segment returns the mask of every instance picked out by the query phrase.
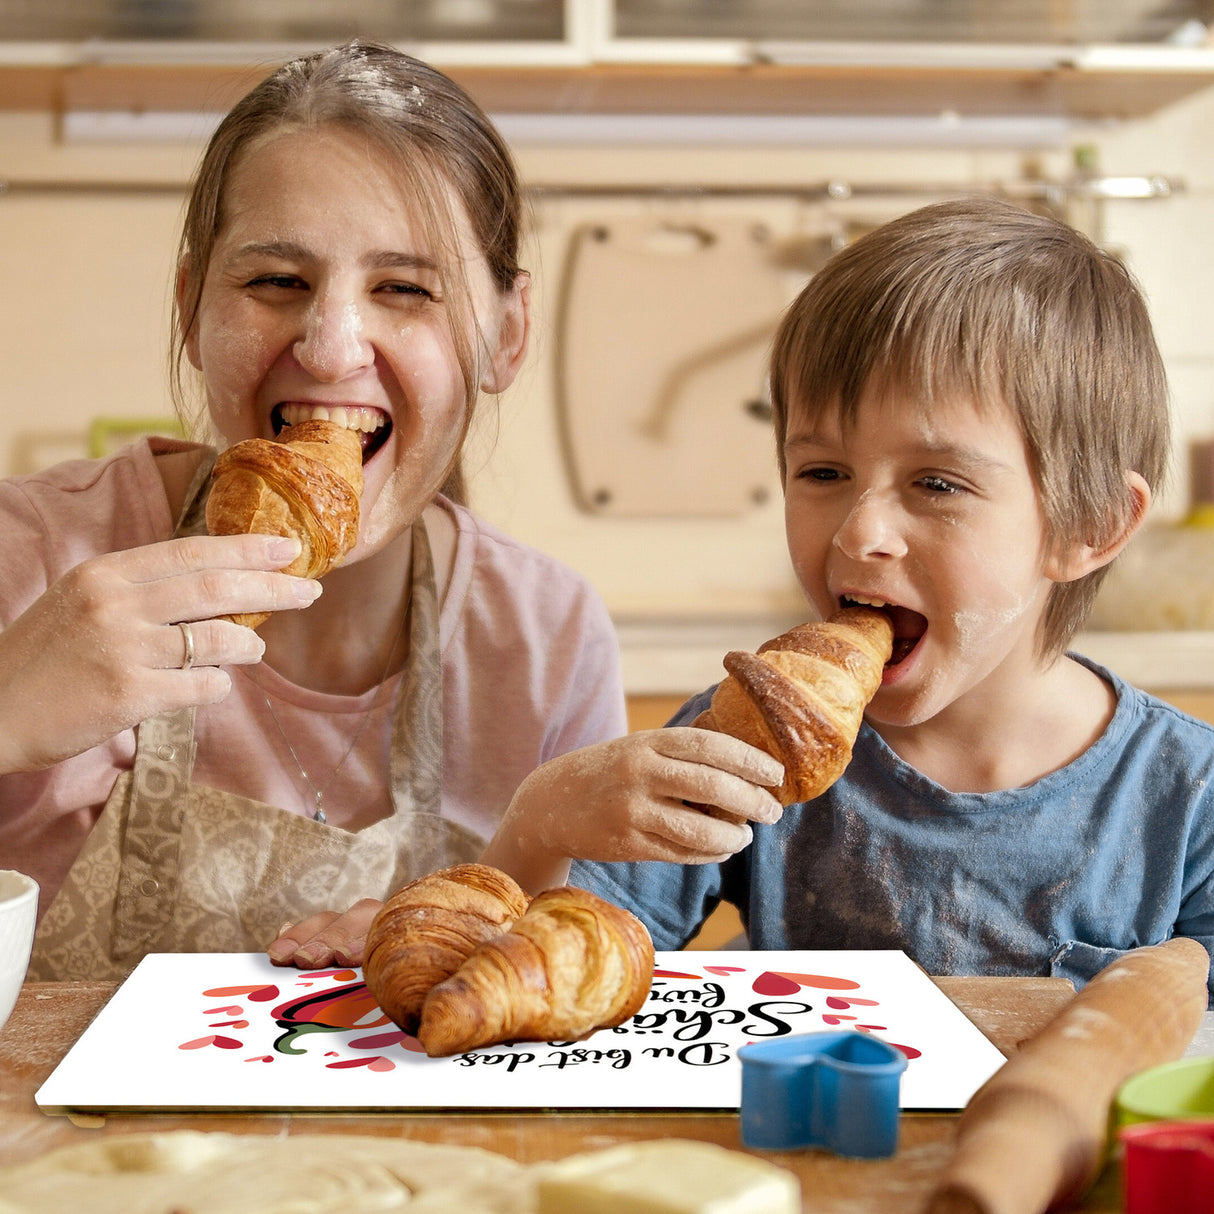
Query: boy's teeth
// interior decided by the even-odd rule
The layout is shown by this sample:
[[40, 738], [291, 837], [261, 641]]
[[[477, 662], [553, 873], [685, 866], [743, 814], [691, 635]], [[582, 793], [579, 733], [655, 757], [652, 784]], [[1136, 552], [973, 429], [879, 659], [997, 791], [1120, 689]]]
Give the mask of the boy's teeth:
[[326, 420], [343, 428], [369, 433], [385, 425], [385, 417], [379, 410], [360, 406], [346, 407], [329, 407], [321, 405], [288, 404], [281, 407], [282, 421], [289, 426], [311, 420]]
[[886, 600], [857, 595], [849, 595], [845, 596], [845, 601], [851, 603], [859, 605], [866, 605], [876, 607], [885, 607], [889, 605]]

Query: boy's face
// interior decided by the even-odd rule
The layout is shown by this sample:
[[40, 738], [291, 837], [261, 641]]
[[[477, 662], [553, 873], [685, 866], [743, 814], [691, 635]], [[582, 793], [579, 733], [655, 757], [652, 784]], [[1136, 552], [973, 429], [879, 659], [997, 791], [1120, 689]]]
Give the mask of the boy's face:
[[924, 406], [896, 390], [879, 395], [869, 388], [863, 395], [855, 424], [844, 430], [836, 411], [826, 410], [817, 421], [791, 417], [786, 442], [786, 531], [794, 569], [814, 608], [828, 616], [847, 598], [889, 604], [896, 628], [895, 652], [867, 715], [875, 722], [904, 727], [923, 723], [979, 688], [983, 702], [992, 694], [1012, 694], [1038, 670], [1035, 640], [1057, 563], [1048, 557], [1039, 498], [1023, 440], [1009, 409], [978, 409], [966, 400]]

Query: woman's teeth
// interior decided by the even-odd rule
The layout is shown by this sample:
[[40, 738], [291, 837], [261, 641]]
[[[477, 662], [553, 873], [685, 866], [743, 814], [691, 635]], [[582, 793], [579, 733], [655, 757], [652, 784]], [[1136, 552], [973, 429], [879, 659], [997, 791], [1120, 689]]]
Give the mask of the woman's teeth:
[[363, 406], [331, 407], [321, 405], [285, 404], [280, 409], [282, 420], [288, 426], [311, 420], [325, 420], [343, 428], [370, 434], [386, 424], [386, 415], [378, 409]]

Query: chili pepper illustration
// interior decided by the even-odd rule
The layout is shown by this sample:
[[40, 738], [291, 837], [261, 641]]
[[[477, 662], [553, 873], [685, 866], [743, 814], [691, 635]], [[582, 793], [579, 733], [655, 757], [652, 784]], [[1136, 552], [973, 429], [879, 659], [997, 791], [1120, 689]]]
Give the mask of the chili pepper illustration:
[[345, 1031], [370, 1028], [390, 1023], [389, 1019], [380, 1009], [364, 983], [359, 982], [297, 997], [275, 1007], [270, 1015], [286, 1030], [274, 1041], [274, 1049], [280, 1053], [296, 1055], [307, 1052], [295, 1047], [295, 1041], [306, 1033]]

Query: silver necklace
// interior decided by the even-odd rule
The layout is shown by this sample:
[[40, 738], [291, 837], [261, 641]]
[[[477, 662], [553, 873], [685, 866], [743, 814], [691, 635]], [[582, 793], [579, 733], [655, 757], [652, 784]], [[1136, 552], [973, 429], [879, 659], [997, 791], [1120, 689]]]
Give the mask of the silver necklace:
[[[272, 702], [266, 691], [257, 685], [279, 734], [315, 803], [315, 809], [312, 815], [314, 820], [323, 824], [328, 822], [323, 803], [324, 796], [345, 764], [368, 725], [379, 698], [378, 692], [365, 711], [362, 719], [342, 756], [322, 786], [317, 786], [301, 762], [276, 713]], [[401, 623], [388, 655], [383, 672], [377, 686], [382, 687], [387, 678], [410, 611], [407, 607], [402, 614]]]

